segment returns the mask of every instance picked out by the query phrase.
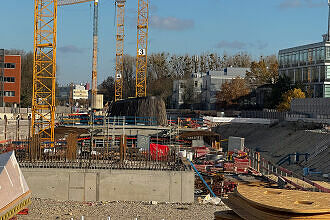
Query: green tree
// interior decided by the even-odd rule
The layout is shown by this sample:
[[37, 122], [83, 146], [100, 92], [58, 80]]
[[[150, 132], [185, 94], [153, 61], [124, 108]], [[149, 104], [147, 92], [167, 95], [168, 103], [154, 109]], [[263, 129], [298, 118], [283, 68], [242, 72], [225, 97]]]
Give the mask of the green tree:
[[278, 106], [282, 99], [282, 95], [286, 92], [293, 88], [292, 87], [291, 82], [289, 77], [285, 75], [281, 76], [280, 76], [274, 85], [273, 84], [271, 95], [265, 99], [265, 107], [270, 108], [276, 108], [276, 106]]
[[304, 98], [306, 97], [304, 92], [300, 89], [295, 88], [286, 92], [282, 95], [282, 101], [277, 107], [278, 110], [281, 111], [286, 111], [290, 110], [291, 101], [295, 98]]
[[104, 101], [105, 103], [109, 102], [114, 101], [115, 90], [115, 86], [114, 77], [110, 76], [102, 82], [98, 87], [99, 93], [103, 94], [104, 96]]

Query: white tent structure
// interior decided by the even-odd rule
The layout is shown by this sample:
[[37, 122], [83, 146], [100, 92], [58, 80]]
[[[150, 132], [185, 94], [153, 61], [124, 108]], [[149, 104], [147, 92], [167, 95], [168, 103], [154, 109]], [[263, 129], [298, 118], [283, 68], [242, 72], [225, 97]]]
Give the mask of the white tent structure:
[[25, 180], [15, 156], [14, 151], [0, 154], [0, 219], [9, 219], [16, 215], [18, 212], [27, 207], [30, 202], [30, 196], [31, 194], [28, 186]]

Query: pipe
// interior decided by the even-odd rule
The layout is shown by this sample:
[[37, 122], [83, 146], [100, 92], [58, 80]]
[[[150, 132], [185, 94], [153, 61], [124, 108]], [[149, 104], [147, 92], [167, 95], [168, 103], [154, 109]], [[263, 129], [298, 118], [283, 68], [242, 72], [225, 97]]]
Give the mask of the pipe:
[[198, 171], [192, 162], [187, 158], [187, 159], [190, 163], [194, 170], [198, 175], [204, 184], [208, 189], [212, 195], [212, 196], [216, 198], [217, 197], [209, 186]]

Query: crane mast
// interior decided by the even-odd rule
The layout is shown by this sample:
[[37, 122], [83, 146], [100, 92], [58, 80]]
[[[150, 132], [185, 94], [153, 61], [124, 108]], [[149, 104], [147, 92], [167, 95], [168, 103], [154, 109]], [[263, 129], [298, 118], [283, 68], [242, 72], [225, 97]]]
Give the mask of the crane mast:
[[125, 6], [126, 0], [116, 0], [117, 20], [117, 24], [116, 45], [116, 64], [115, 85], [115, 101], [121, 100], [123, 97], [122, 92], [123, 94], [123, 72], [124, 66], [123, 62], [124, 56], [123, 58], [124, 48], [124, 24]]
[[34, 17], [34, 51], [33, 74], [33, 84], [32, 107], [32, 117], [31, 130], [32, 134], [36, 134], [40, 135], [41, 140], [50, 142], [51, 146], [54, 146], [55, 104], [55, 93], [56, 71], [56, 47], [57, 25], [57, 0], [35, 0]]
[[34, 61], [33, 61], [32, 108], [31, 135], [39, 135], [42, 141], [46, 141], [52, 146], [54, 146], [55, 140], [55, 134], [54, 130], [55, 126], [55, 115], [56, 107], [55, 102], [56, 68], [56, 57], [57, 35], [57, 7], [60, 6], [77, 4], [92, 1], [94, 0], [34, 0]]
[[95, 109], [96, 105], [97, 87], [97, 65], [98, 47], [98, 0], [94, 0], [94, 13], [93, 32], [93, 50], [92, 69], [92, 100], [91, 105], [92, 109]]
[[58, 0], [58, 6], [63, 6], [77, 4], [81, 3], [90, 2], [94, 0]]
[[149, 9], [149, 5], [148, 0], [138, 0], [138, 10], [137, 33], [137, 46], [136, 69], [136, 97], [145, 97], [146, 95], [146, 85], [147, 65], [147, 54], [148, 32], [148, 25]]

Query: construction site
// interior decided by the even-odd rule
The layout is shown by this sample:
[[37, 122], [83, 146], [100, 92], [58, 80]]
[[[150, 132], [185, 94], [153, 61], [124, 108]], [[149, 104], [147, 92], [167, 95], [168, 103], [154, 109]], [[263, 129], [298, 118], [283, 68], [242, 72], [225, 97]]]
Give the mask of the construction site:
[[[33, 69], [32, 102], [30, 108], [0, 106], [0, 220], [28, 219], [79, 219], [83, 220], [106, 219], [268, 219], [330, 219], [330, 123], [321, 123], [259, 118], [214, 116], [206, 111], [167, 109], [165, 102], [160, 96], [147, 96], [148, 58], [148, 37], [150, 10], [153, 0], [138, 0], [137, 19], [135, 97], [124, 97], [124, 74], [125, 8], [132, 2], [124, 0], [114, 0], [116, 11], [116, 23], [114, 33], [116, 40], [114, 83], [114, 101], [105, 102], [103, 95], [98, 92], [98, 44], [99, 0], [34, 0], [34, 32]], [[71, 106], [56, 106], [57, 32], [58, 8], [89, 3], [93, 5], [93, 37], [91, 91], [88, 97], [88, 107], [85, 111], [73, 112]], [[5, 62], [5, 52], [0, 50], [0, 64]], [[5, 68], [1, 68], [0, 73], [3, 79]], [[5, 103], [3, 93], [0, 102]]]

